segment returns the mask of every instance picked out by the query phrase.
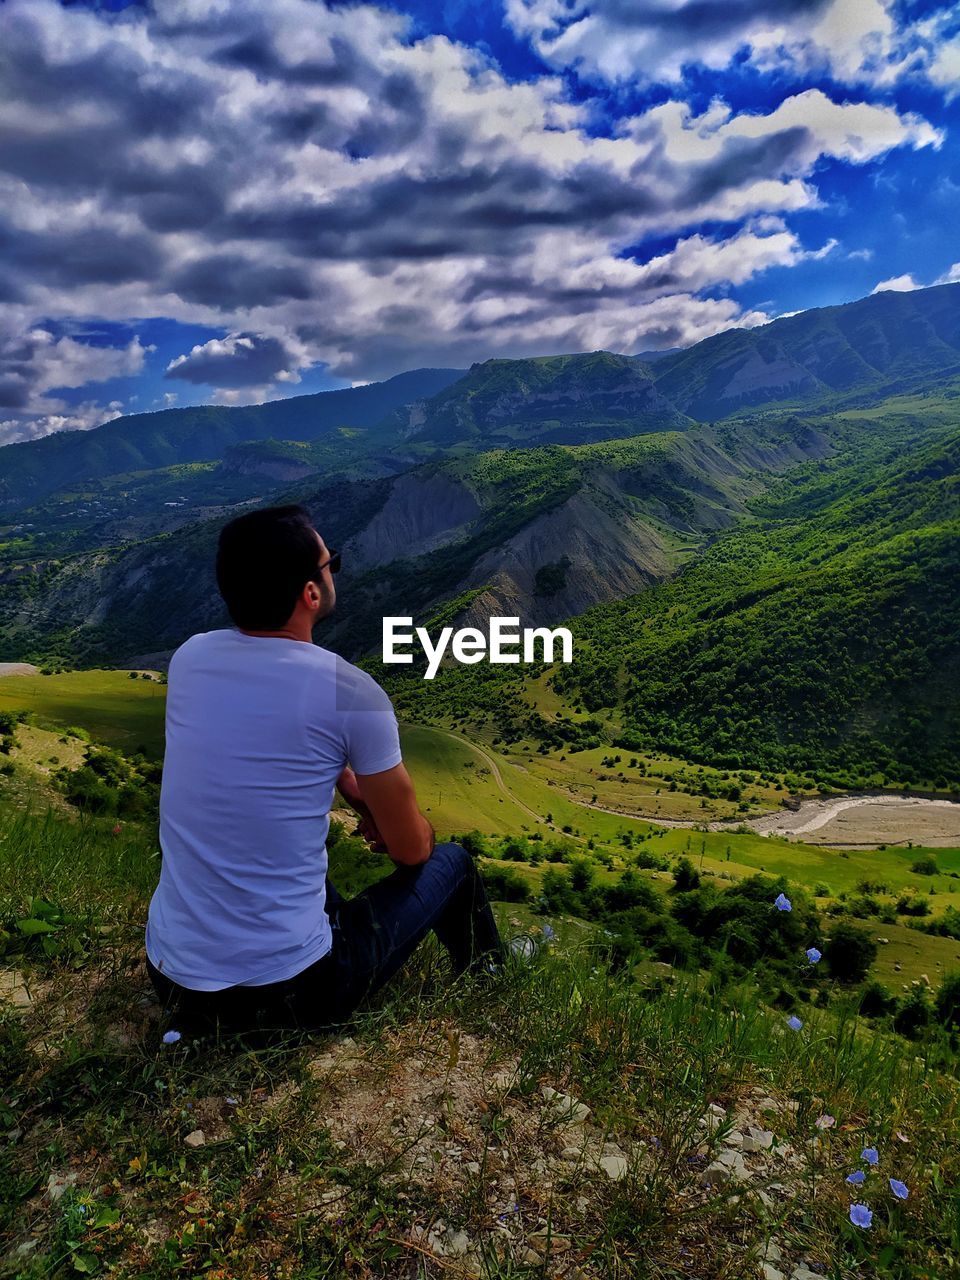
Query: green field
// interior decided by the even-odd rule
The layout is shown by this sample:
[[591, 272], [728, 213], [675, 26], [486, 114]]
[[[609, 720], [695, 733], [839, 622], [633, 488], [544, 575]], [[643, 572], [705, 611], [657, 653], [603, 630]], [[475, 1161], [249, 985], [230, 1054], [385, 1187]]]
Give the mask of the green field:
[[162, 756], [165, 689], [157, 680], [131, 680], [128, 671], [89, 670], [47, 676], [35, 675], [0, 677], [0, 711], [30, 710], [41, 728], [79, 727], [87, 730], [92, 738], [129, 753], [145, 748], [148, 756]]
[[[586, 772], [596, 767], [601, 751], [587, 751], [568, 759], [563, 765], [519, 746], [506, 753], [439, 727], [407, 724], [402, 731], [404, 755], [417, 785], [421, 804], [442, 837], [475, 829], [489, 835], [561, 832], [565, 826], [578, 842], [618, 845], [623, 834], [651, 836], [646, 846], [663, 855], [688, 854], [707, 873], [743, 876], [761, 870], [811, 885], [821, 881], [830, 886], [831, 895], [854, 891], [862, 879], [886, 881], [892, 891], [934, 888], [933, 911], [951, 902], [960, 882], [947, 875], [916, 876], [909, 867], [924, 852], [920, 849], [838, 850], [747, 833], [703, 832], [689, 828], [657, 828], [655, 822], [602, 811], [576, 801], [564, 792], [568, 785], [584, 793], [595, 784]], [[92, 670], [47, 676], [11, 676], [0, 678], [0, 710], [30, 710], [41, 728], [60, 728], [71, 724], [86, 729], [94, 739], [132, 753], [143, 745], [151, 756], [162, 755], [165, 687], [154, 681], [131, 680], [127, 671]], [[960, 849], [930, 850], [943, 872], [960, 871]], [[623, 785], [624, 803], [640, 798], [641, 783]], [[613, 782], [607, 782], [602, 801], [614, 798]], [[774, 792], [762, 796], [773, 807]]]

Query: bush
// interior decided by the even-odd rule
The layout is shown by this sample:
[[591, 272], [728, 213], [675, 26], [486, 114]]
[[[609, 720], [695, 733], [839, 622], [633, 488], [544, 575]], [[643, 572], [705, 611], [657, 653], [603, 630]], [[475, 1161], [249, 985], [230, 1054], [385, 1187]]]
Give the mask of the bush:
[[960, 970], [955, 970], [945, 975], [935, 998], [934, 1007], [937, 1020], [949, 1030], [960, 1030]]
[[938, 874], [939, 869], [934, 858], [930, 856], [915, 860], [911, 866], [911, 871], [915, 874], [929, 876]]
[[699, 873], [688, 857], [681, 857], [674, 871], [674, 883], [673, 887], [676, 892], [685, 892], [699, 888], [701, 882]]
[[840, 922], [834, 926], [825, 945], [824, 956], [829, 973], [836, 981], [851, 983], [863, 981], [877, 955], [878, 945], [872, 935], [865, 930], [851, 924]]
[[930, 1005], [926, 987], [920, 986], [912, 989], [894, 1016], [894, 1030], [909, 1039], [916, 1039], [929, 1025], [933, 1017], [933, 1012]]
[[893, 1011], [897, 1004], [897, 999], [883, 984], [876, 980], [871, 980], [864, 985], [861, 992], [859, 1011], [865, 1016], [882, 1016]]
[[521, 876], [507, 867], [484, 867], [482, 871], [482, 877], [490, 898], [495, 901], [518, 902], [526, 902], [532, 897], [531, 885]]

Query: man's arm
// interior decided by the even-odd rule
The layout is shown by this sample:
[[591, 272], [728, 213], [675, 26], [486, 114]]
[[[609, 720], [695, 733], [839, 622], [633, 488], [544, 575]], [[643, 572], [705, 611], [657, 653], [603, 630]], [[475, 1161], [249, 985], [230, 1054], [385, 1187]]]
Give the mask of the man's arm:
[[397, 864], [414, 866], [423, 863], [430, 857], [435, 845], [435, 834], [430, 823], [419, 810], [414, 785], [404, 765], [401, 763], [380, 773], [355, 776], [360, 801], [368, 810], [388, 856]]

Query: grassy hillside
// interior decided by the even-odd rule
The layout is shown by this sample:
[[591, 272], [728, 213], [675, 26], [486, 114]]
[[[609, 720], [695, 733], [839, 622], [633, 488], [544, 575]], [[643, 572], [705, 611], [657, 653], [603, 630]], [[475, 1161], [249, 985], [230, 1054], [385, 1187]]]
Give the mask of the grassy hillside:
[[[0, 1219], [0, 1274], [30, 1280], [79, 1274], [168, 1279], [206, 1274], [250, 1280], [265, 1274], [334, 1279], [353, 1272], [390, 1280], [442, 1275], [521, 1280], [574, 1272], [586, 1280], [638, 1275], [758, 1278], [764, 1260], [782, 1275], [873, 1276], [904, 1280], [952, 1274], [959, 1262], [960, 1094], [942, 1041], [909, 1042], [858, 1014], [856, 996], [819, 983], [795, 1030], [750, 979], [731, 982], [643, 961], [625, 969], [601, 931], [563, 924], [532, 965], [514, 964], [497, 983], [451, 982], [443, 959], [428, 941], [402, 976], [363, 1009], [346, 1037], [284, 1035], [249, 1041], [161, 1040], [174, 1027], [153, 1002], [142, 962], [142, 920], [157, 873], [153, 842], [133, 823], [116, 835], [111, 821], [12, 817], [0, 807], [0, 939], [13, 1000], [0, 1009], [0, 1078], [3, 1088]], [[760, 886], [772, 946], [802, 959], [804, 926], [771, 906], [779, 881]], [[851, 1225], [848, 1209], [856, 1201], [874, 1211], [869, 1232]], [[345, 885], [354, 851], [336, 847], [332, 874]], [[530, 917], [523, 908], [497, 907], [505, 932]], [[905, 1202], [892, 1194], [891, 1176], [907, 1186]], [[879, 1152], [875, 1169], [861, 1155], [869, 1147]], [[379, 872], [369, 865], [352, 887]], [[845, 1181], [862, 1168], [862, 1186]]]

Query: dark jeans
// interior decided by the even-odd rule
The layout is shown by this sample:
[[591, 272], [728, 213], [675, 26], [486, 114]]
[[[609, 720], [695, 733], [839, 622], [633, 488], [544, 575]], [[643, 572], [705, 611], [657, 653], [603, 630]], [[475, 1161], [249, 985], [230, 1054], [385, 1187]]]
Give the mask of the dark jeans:
[[343, 899], [328, 881], [326, 907], [332, 925], [333, 945], [329, 953], [289, 980], [260, 986], [236, 986], [213, 992], [200, 992], [178, 986], [146, 959], [148, 972], [165, 1011], [173, 1016], [176, 1030], [202, 1032], [218, 1026], [225, 1031], [242, 1031], [291, 1026], [319, 1030], [343, 1024], [363, 1000], [397, 972], [431, 928], [449, 953], [456, 973], [482, 968], [486, 958], [503, 959], [503, 949], [487, 895], [473, 859], [460, 845], [440, 843], [426, 862], [416, 867], [399, 866], [394, 872], [352, 899]]

